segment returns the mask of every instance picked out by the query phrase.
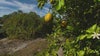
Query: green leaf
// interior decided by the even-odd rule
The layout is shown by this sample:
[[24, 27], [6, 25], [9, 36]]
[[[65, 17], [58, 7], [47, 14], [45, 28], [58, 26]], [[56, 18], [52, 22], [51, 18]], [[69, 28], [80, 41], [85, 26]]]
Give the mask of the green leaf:
[[99, 32], [100, 31], [100, 27], [97, 26], [96, 32]]
[[80, 40], [82, 40], [88, 35], [81, 35], [80, 38]]
[[60, 10], [61, 6], [60, 4], [60, 0], [59, 0], [58, 4], [56, 6], [56, 10]]
[[100, 0], [94, 0], [94, 2], [100, 2]]
[[56, 52], [54, 48], [51, 53], [53, 56], [56, 56]]
[[95, 32], [97, 25], [98, 24], [95, 24], [87, 30], [86, 31], [86, 32], [91, 33]]
[[85, 52], [86, 51], [80, 50], [82, 51], [77, 52], [78, 56], [84, 56]]
[[73, 30], [74, 28], [71, 26], [67, 26], [68, 31], [69, 30]]
[[61, 0], [61, 5], [64, 6], [64, 0]]
[[49, 56], [49, 53], [47, 52], [46, 51], [45, 56]]
[[89, 39], [93, 37], [91, 35], [93, 34], [87, 34], [87, 38]]
[[56, 4], [56, 9], [57, 11], [60, 10], [63, 5], [64, 7], [64, 0], [59, 0], [57, 6]]
[[78, 36], [76, 42], [80, 41], [78, 40], [83, 40], [87, 35], [87, 34], [83, 35]]

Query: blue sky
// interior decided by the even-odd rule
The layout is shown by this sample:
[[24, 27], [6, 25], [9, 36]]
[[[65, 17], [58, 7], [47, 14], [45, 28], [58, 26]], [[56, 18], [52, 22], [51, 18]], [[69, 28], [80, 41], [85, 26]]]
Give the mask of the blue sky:
[[48, 4], [45, 5], [42, 10], [37, 7], [37, 0], [0, 0], [0, 17], [3, 17], [1, 16], [6, 15], [13, 12], [18, 10], [22, 10], [23, 12], [27, 13], [31, 11], [35, 12], [41, 16], [43, 16], [50, 10], [48, 8], [51, 6]]

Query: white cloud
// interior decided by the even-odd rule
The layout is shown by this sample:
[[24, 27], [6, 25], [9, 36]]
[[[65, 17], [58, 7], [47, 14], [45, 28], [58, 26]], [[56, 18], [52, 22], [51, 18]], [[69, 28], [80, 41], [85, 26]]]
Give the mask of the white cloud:
[[[8, 10], [12, 12], [12, 11], [15, 11], [15, 10], [13, 10], [12, 8], [9, 8], [9, 7], [3, 7], [3, 5], [10, 5], [10, 6], [13, 6], [17, 8], [16, 10], [22, 10], [23, 12], [30, 12], [30, 11], [36, 12], [38, 14], [42, 16], [45, 15], [46, 12], [50, 10], [46, 7], [43, 8], [43, 10], [40, 11], [40, 10], [37, 10], [37, 5], [36, 4], [27, 4], [27, 3], [22, 3], [16, 0], [12, 0], [12, 2], [11, 1], [7, 1], [7, 0], [0, 0], [0, 10], [4, 10], [5, 9], [5, 10]], [[2, 13], [0, 13], [0, 15], [7, 14], [2, 12]], [[8, 12], [7, 12], [8, 15]], [[2, 14], [3, 13], [3, 14]]]
[[1, 10], [14, 10], [8, 7], [5, 7], [1, 6], [0, 9]]
[[46, 13], [42, 11], [34, 11], [41, 16], [44, 16]]
[[0, 7], [1, 8], [3, 9], [1, 10], [0, 11], [0, 17], [3, 17], [1, 16], [6, 15], [12, 13], [13, 11], [17, 11], [12, 9]]
[[28, 12], [33, 11], [36, 7], [36, 5], [35, 4], [31, 4], [23, 3], [17, 1], [13, 1], [17, 6], [19, 9], [20, 10], [25, 11], [23, 12]]
[[36, 6], [37, 5], [33, 4], [22, 3], [15, 0], [11, 2], [5, 0], [1, 0], [0, 3], [1, 4], [3, 4], [13, 6], [18, 8], [18, 10], [23, 10], [24, 12], [28, 12], [34, 10], [34, 9]]
[[0, 6], [0, 17], [7, 14], [12, 13], [13, 11], [17, 11], [8, 7], [6, 7]]
[[15, 6], [15, 4], [11, 2], [4, 0], [0, 0], [0, 4], [3, 4]]

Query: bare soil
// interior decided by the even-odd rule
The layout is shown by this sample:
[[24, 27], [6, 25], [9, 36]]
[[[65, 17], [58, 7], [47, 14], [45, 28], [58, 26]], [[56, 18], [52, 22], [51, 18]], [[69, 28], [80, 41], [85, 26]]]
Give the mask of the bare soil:
[[10, 40], [6, 38], [2, 39], [0, 41], [0, 56], [35, 56], [33, 54], [37, 52], [39, 52], [47, 48], [48, 45], [46, 39], [39, 38], [34, 40], [20, 40], [16, 39], [14, 40]]

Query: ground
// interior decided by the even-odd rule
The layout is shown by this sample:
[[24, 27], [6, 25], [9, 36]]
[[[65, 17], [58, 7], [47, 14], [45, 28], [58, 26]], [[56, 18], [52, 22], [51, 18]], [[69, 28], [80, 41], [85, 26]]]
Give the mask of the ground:
[[47, 46], [47, 40], [45, 39], [40, 38], [33, 40], [20, 40], [16, 39], [14, 40], [10, 40], [6, 38], [2, 39], [0, 41], [0, 56], [9, 56], [7, 55], [14, 56], [33, 56], [34, 53], [39, 52], [47, 48], [48, 44]]

